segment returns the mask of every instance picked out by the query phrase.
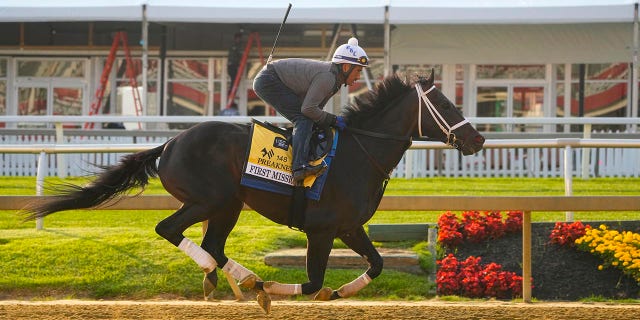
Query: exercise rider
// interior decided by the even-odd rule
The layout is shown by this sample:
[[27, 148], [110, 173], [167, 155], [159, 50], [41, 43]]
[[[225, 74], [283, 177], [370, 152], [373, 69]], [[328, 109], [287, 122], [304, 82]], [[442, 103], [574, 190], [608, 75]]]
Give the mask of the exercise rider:
[[358, 46], [357, 38], [350, 38], [347, 43], [340, 46], [336, 49], [331, 62], [327, 62], [297, 58], [282, 59], [268, 64], [258, 73], [253, 83], [254, 90], [261, 99], [272, 106], [281, 114], [293, 123], [293, 180], [295, 185], [300, 185], [307, 176], [313, 175], [320, 176], [326, 169], [326, 164], [312, 165], [308, 162], [310, 136], [314, 122], [323, 127], [333, 126], [341, 130], [346, 126], [344, 118], [327, 112], [323, 110], [326, 103], [332, 96], [336, 94], [342, 85], [348, 86], [353, 84], [359, 79], [363, 67], [368, 67], [368, 58], [364, 50]]

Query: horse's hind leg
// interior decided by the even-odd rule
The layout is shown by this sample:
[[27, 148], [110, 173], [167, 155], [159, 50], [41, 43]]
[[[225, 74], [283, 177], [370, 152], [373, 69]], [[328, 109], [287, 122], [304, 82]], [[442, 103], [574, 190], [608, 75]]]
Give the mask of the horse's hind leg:
[[186, 203], [174, 213], [157, 224], [155, 231], [161, 236], [170, 242], [191, 257], [200, 267], [206, 273], [212, 272], [217, 267], [218, 263], [211, 253], [206, 251], [182, 234], [186, 229], [194, 224], [208, 219], [209, 208], [196, 204]]
[[[236, 200], [225, 205], [214, 208], [197, 204], [192, 204], [186, 203], [176, 212], [159, 223], [156, 227], [156, 232], [183, 251], [195, 261], [206, 274], [210, 273], [214, 271], [219, 264], [230, 273], [235, 276], [245, 276], [252, 273], [232, 260], [227, 258], [224, 253], [224, 247], [227, 237], [237, 221], [242, 205], [242, 201]], [[209, 220], [210, 224], [203, 240], [202, 247], [196, 244], [188, 238], [184, 237], [183, 233], [189, 226], [205, 220]]]
[[[206, 251], [212, 253], [216, 260], [228, 268], [236, 262], [229, 264], [229, 260], [225, 255], [224, 250], [227, 238], [237, 222], [243, 203], [238, 201], [229, 205], [224, 209], [213, 213], [211, 217], [208, 221], [204, 237], [201, 246]], [[204, 275], [203, 286], [205, 300], [217, 286], [217, 276], [216, 272], [211, 272]], [[243, 273], [241, 277], [247, 277]]]

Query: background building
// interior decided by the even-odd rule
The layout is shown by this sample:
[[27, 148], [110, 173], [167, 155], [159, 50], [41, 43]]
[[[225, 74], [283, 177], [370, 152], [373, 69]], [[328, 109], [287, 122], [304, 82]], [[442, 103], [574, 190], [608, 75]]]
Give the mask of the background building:
[[[350, 1], [292, 1], [293, 7], [278, 40], [274, 58], [297, 57], [328, 59], [334, 48], [355, 34], [372, 59], [372, 67], [359, 85], [343, 89], [326, 108], [337, 113], [353, 94], [362, 93], [391, 71], [409, 77], [428, 74], [434, 68], [438, 85], [469, 117], [637, 117], [637, 79], [633, 62], [637, 60], [637, 1], [626, 0], [504, 1]], [[4, 0], [0, 9], [0, 115], [90, 115], [96, 93], [104, 83], [105, 94], [98, 113], [105, 114], [175, 115], [217, 115], [233, 102], [243, 115], [268, 115], [274, 113], [251, 91], [251, 81], [269, 54], [287, 6], [288, 1], [171, 1], [58, 1]], [[106, 82], [100, 79], [116, 31], [126, 31], [138, 89], [142, 94], [143, 110], [135, 111], [133, 89], [127, 76], [125, 58], [121, 49]], [[243, 34], [241, 49], [251, 38], [253, 45], [248, 48], [249, 57], [234, 99], [228, 96], [233, 82], [227, 69], [227, 59], [235, 34]], [[570, 125], [484, 125], [480, 130], [507, 132], [569, 132]], [[607, 125], [599, 129], [634, 130], [628, 125]], [[152, 129], [181, 128], [178, 124], [155, 124]], [[35, 124], [0, 123], [8, 127], [31, 127]]]

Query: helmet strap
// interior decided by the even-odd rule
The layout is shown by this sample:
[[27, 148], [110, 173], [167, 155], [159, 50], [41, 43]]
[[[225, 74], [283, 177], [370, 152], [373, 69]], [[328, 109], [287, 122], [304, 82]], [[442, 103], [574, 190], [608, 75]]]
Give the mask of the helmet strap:
[[345, 72], [342, 66], [346, 64], [346, 63], [344, 64], [340, 64], [340, 73], [343, 77], [343, 84], [346, 85], [346, 82], [348, 78], [353, 71], [353, 70], [355, 67], [355, 65], [351, 64], [347, 64], [349, 65], [349, 69]]

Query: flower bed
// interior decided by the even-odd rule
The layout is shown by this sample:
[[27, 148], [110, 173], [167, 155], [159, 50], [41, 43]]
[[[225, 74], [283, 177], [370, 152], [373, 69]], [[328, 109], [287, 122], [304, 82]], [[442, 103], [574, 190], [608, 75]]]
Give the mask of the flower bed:
[[640, 284], [640, 234], [629, 231], [624, 231], [610, 230], [603, 224], [598, 229], [586, 228], [585, 234], [581, 237], [574, 241], [579, 250], [592, 253], [602, 259], [603, 263], [598, 266], [599, 271], [610, 266], [619, 269], [625, 274], [633, 278]]
[[[603, 260], [589, 252], [580, 251], [575, 247], [560, 245], [560, 242], [568, 243], [581, 237], [576, 233], [580, 228], [579, 224], [561, 227], [569, 231], [564, 233], [566, 237], [558, 237], [554, 240], [550, 237], [556, 227], [556, 223], [532, 223], [532, 271], [533, 285], [532, 294], [534, 298], [545, 300], [576, 300], [593, 296], [609, 298], [640, 298], [640, 287], [634, 278], [614, 268], [607, 268], [603, 265]], [[501, 237], [482, 242], [461, 241], [455, 247], [443, 246], [443, 258], [451, 254], [460, 262], [472, 256], [476, 258], [481, 256], [481, 261], [486, 264], [495, 263], [501, 266], [501, 270], [521, 274], [522, 250], [522, 237], [521, 232], [510, 232]], [[605, 222], [610, 229], [631, 231], [637, 234], [640, 230], [640, 221], [619, 221], [593, 222], [589, 221], [588, 225], [599, 225]], [[459, 231], [463, 240], [465, 231]], [[602, 270], [597, 269], [602, 265]]]
[[[456, 295], [477, 298], [485, 297], [506, 298], [520, 297], [522, 293], [522, 277], [513, 272], [502, 270], [502, 266], [494, 262], [485, 265], [481, 264], [481, 257], [468, 256], [465, 261], [460, 261], [450, 252], [444, 259], [436, 261], [439, 268], [436, 275], [437, 291], [439, 295]], [[438, 223], [439, 230], [438, 239], [439, 243], [450, 251], [455, 251], [456, 247], [465, 243], [481, 243], [485, 241], [498, 239], [509, 233], [514, 233], [522, 229], [522, 212], [518, 211], [507, 212], [507, 218], [503, 221], [502, 213], [495, 211], [467, 211], [462, 213], [461, 221], [454, 213], [447, 212], [440, 216]]]
[[488, 297], [492, 297], [508, 299], [522, 296], [522, 277], [515, 274], [514, 272], [504, 271], [498, 263], [481, 264], [481, 258], [471, 256], [463, 261], [458, 261], [452, 253], [437, 262], [439, 268], [436, 277], [438, 295], [457, 295], [475, 298]]

